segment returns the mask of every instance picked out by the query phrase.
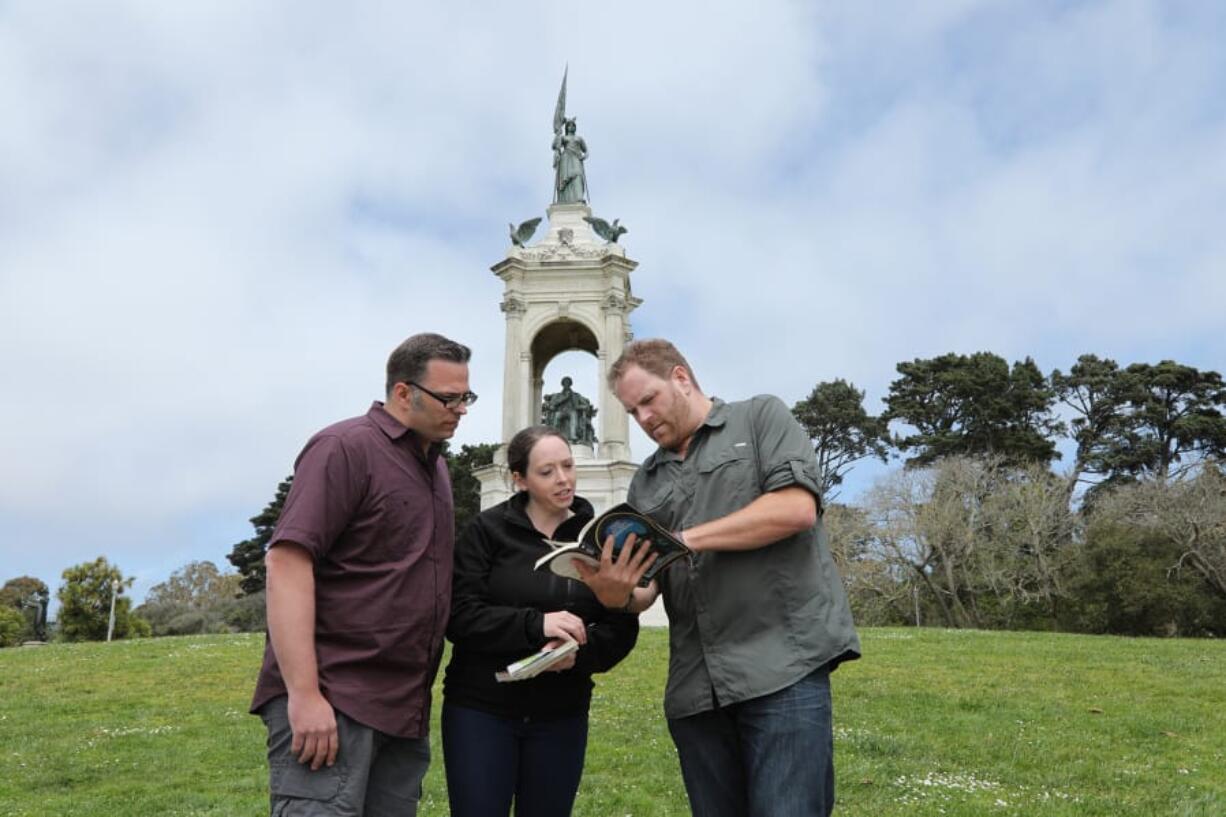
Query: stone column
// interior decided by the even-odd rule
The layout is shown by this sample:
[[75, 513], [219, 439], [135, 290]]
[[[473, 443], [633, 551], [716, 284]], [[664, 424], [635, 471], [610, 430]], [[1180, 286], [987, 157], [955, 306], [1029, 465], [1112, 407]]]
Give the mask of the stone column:
[[600, 450], [603, 457], [612, 460], [629, 460], [628, 429], [628, 416], [607, 384], [608, 370], [620, 355], [625, 346], [627, 303], [625, 297], [616, 292], [611, 292], [605, 297], [602, 307], [605, 322], [604, 339], [599, 360], [600, 410]]
[[509, 292], [504, 295], [501, 308], [506, 317], [504, 368], [502, 442], [504, 442], [498, 453], [505, 454], [504, 448], [506, 443], [520, 427], [516, 411], [505, 409], [521, 405], [524, 398], [522, 393], [527, 382], [519, 377], [510, 376], [513, 372], [517, 372], [522, 368], [519, 360], [523, 357], [522, 340], [522, 322], [527, 309], [525, 302], [517, 293]]

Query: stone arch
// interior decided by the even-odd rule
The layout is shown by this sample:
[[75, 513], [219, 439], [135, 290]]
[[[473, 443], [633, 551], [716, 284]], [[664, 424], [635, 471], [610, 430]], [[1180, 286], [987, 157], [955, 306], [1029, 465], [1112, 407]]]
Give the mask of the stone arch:
[[[600, 341], [597, 331], [582, 320], [570, 318], [552, 318], [541, 325], [533, 332], [529, 348], [531, 360], [531, 405], [533, 409], [533, 422], [539, 422], [541, 418], [537, 414], [543, 398], [544, 386], [543, 379], [545, 371], [551, 361], [562, 353], [574, 350], [586, 352], [598, 359], [600, 352]], [[598, 399], [596, 395], [589, 395], [589, 399]]]
[[532, 372], [534, 378], [540, 377], [550, 362], [561, 353], [574, 350], [584, 351], [598, 357], [600, 352], [600, 341], [596, 330], [580, 320], [561, 318], [555, 318], [543, 324], [533, 333], [530, 348], [533, 365]]

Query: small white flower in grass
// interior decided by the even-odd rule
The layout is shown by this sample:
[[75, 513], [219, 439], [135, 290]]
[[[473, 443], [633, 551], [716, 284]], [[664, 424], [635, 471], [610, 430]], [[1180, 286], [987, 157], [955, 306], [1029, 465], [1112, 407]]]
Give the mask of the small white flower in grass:
[[115, 728], [99, 727], [98, 731], [101, 735], [111, 738], [142, 734], [149, 735], [163, 735], [178, 731], [178, 727], [167, 725], [153, 727], [119, 727]]

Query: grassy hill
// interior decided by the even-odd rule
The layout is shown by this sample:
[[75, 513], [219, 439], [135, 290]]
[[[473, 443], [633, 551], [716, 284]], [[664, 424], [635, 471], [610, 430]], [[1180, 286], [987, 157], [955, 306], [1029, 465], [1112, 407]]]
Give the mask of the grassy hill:
[[[878, 817], [934, 815], [1126, 815], [1194, 817], [1226, 816], [1226, 644], [1212, 641], [1150, 640], [1025, 633], [868, 628], [862, 634], [866, 658], [834, 673], [839, 814]], [[87, 815], [228, 817], [267, 813], [262, 725], [245, 711], [263, 647], [262, 636], [214, 636], [0, 650], [0, 817]], [[647, 628], [631, 658], [597, 685], [586, 771], [575, 814], [596, 817], [689, 814], [660, 704], [667, 654], [666, 631]], [[425, 817], [447, 814], [440, 745], [435, 729], [435, 761], [426, 784]]]

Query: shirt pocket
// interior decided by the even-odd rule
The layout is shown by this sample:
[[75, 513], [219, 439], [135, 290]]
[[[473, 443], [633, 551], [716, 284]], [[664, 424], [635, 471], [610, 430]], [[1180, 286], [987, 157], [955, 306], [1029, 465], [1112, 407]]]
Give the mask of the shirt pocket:
[[760, 494], [755, 464], [751, 449], [747, 446], [731, 446], [708, 454], [704, 452], [697, 463], [698, 483], [694, 504], [691, 514], [695, 525], [728, 514], [746, 505]]
[[416, 550], [422, 550], [433, 534], [433, 512], [434, 504], [430, 495], [407, 489], [395, 489], [374, 497], [369, 509], [350, 531], [354, 534], [355, 544], [360, 543], [353, 556], [360, 561], [371, 562], [399, 561], [408, 557]]
[[637, 492], [634, 498], [634, 507], [641, 513], [651, 517], [658, 523], [667, 527], [671, 524], [669, 503], [672, 493], [672, 483], [668, 480], [658, 480], [655, 485]]

